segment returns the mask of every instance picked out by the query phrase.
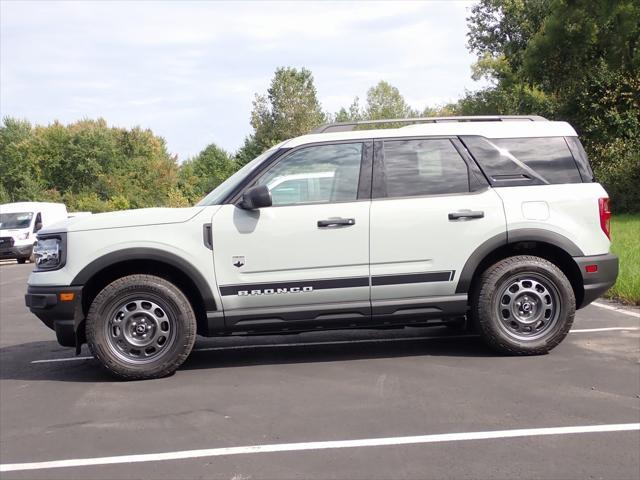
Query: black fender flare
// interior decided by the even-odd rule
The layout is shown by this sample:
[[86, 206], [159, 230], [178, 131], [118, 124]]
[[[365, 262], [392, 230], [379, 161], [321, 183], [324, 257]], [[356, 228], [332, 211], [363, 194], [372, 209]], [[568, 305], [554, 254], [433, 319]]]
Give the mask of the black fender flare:
[[583, 252], [576, 244], [566, 237], [553, 231], [535, 228], [523, 228], [504, 232], [490, 238], [481, 244], [470, 256], [467, 260], [461, 272], [456, 289], [456, 293], [468, 293], [475, 273], [481, 262], [491, 253], [501, 247], [521, 242], [540, 242], [556, 246], [566, 252], [573, 257], [584, 256]]
[[174, 254], [156, 248], [135, 247], [112, 252], [99, 257], [88, 264], [75, 276], [71, 283], [74, 286], [83, 286], [97, 273], [112, 265], [134, 260], [149, 260], [161, 262], [179, 270], [191, 279], [197, 288], [207, 311], [212, 311], [216, 310], [215, 300], [211, 290], [209, 284], [199, 271], [189, 262]]

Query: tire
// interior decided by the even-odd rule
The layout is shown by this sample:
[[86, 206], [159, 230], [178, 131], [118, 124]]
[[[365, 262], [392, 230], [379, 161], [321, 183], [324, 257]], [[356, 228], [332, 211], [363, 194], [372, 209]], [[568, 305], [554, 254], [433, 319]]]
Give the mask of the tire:
[[25, 264], [27, 259], [25, 258], [18, 258], [16, 259], [18, 264]]
[[86, 321], [87, 342], [92, 353], [104, 367], [117, 377], [128, 380], [138, 380], [164, 377], [173, 373], [185, 360], [191, 351], [195, 342], [196, 332], [196, 321], [193, 309], [186, 297], [176, 286], [164, 279], [149, 275], [131, 275], [119, 279], [106, 286], [95, 298], [89, 310]]
[[561, 270], [554, 264], [540, 257], [523, 255], [506, 258], [489, 267], [480, 277], [472, 299], [472, 313], [480, 335], [489, 346], [498, 352], [513, 355], [535, 355], [547, 353], [561, 342], [567, 335], [573, 323], [576, 305], [575, 296], [570, 282]]

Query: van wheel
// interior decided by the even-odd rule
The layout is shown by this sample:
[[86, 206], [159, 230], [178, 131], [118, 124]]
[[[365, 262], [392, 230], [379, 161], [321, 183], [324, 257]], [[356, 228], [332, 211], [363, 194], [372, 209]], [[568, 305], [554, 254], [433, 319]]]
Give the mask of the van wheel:
[[481, 275], [473, 300], [472, 311], [481, 336], [489, 346], [500, 352], [515, 355], [531, 355], [547, 353], [561, 342], [567, 335], [572, 325], [575, 313], [575, 296], [569, 280], [557, 266], [543, 258], [532, 256], [513, 256], [500, 261], [489, 268]]
[[18, 264], [25, 264], [26, 262], [26, 258], [18, 258], [16, 259]]
[[183, 293], [173, 284], [161, 278], [148, 275], [131, 275], [119, 279], [106, 286], [95, 298], [88, 313], [86, 323], [87, 342], [93, 355], [111, 372], [122, 379], [135, 380], [165, 377], [173, 373], [186, 359], [194, 345], [196, 333], [196, 318], [192, 307]]

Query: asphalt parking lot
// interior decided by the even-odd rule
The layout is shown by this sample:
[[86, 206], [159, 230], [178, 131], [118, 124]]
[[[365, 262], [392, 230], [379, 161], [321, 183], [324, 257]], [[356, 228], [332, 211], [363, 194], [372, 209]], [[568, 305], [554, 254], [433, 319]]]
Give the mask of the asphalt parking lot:
[[173, 377], [145, 382], [116, 382], [98, 367], [84, 346], [80, 359], [56, 343], [54, 334], [26, 310], [22, 299], [31, 265], [0, 264], [0, 476], [4, 478], [225, 478], [229, 479], [338, 478], [583, 478], [640, 479], [640, 315], [637, 309], [618, 310], [602, 301], [579, 312], [570, 337], [547, 356], [516, 358], [495, 356], [476, 337], [440, 327], [379, 331], [322, 332], [288, 336], [199, 339], [193, 355]]

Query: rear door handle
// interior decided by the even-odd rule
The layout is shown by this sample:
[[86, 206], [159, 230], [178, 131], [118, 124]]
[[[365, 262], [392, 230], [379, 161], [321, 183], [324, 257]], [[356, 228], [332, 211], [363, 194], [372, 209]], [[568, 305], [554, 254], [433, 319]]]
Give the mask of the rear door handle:
[[318, 228], [323, 228], [335, 226], [350, 226], [355, 225], [355, 218], [336, 218], [334, 219], [319, 220], [317, 223]]
[[482, 211], [462, 210], [458, 210], [460, 211], [449, 213], [447, 218], [451, 221], [454, 221], [464, 219], [475, 219], [484, 217], [484, 212]]

